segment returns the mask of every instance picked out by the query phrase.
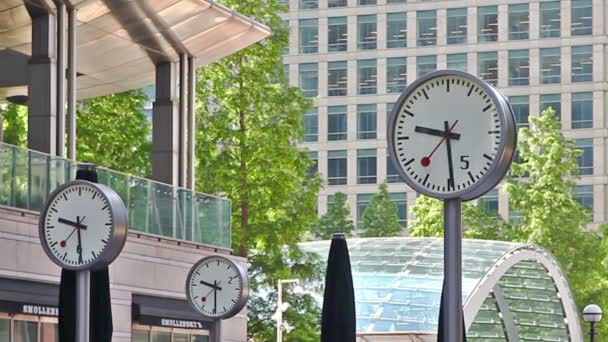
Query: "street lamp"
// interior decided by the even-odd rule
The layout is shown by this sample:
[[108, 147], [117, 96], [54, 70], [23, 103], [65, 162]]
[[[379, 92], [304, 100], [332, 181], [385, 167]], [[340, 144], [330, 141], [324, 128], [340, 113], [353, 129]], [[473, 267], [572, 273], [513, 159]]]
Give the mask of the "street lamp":
[[[283, 284], [299, 284], [299, 279], [278, 279], [278, 293], [277, 310], [273, 318], [276, 318], [277, 342], [283, 342], [282, 335], [284, 330], [289, 332], [295, 328], [288, 324], [283, 322], [283, 314], [289, 307], [289, 303], [283, 302], [282, 295], [283, 288]], [[301, 286], [297, 285], [293, 288], [293, 294], [300, 295], [304, 293], [304, 290]]]
[[591, 304], [586, 306], [583, 310], [583, 317], [586, 322], [590, 323], [590, 341], [595, 342], [595, 324], [600, 322], [602, 320], [603, 314], [602, 310], [597, 304]]

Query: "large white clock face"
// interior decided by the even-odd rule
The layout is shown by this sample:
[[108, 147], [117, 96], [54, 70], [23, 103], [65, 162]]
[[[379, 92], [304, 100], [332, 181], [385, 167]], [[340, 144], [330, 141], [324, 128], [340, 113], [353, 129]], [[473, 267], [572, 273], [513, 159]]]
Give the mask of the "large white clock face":
[[494, 102], [498, 96], [493, 97], [478, 83], [460, 75], [445, 75], [431, 78], [412, 89], [402, 102], [396, 113], [394, 133], [391, 138], [395, 156], [403, 172], [416, 187], [425, 189], [427, 193], [437, 194], [445, 196], [467, 190], [480, 181], [491, 169], [500, 152], [502, 124], [497, 107], [502, 104]]
[[107, 198], [96, 188], [85, 183], [79, 183], [65, 188], [56, 194], [47, 205], [47, 210], [43, 219], [43, 242], [59, 264], [74, 268], [85, 267], [99, 258], [107, 247], [112, 233], [113, 220], [110, 205]]
[[243, 306], [246, 300], [248, 285], [247, 279], [244, 279], [242, 272], [235, 263], [223, 257], [217, 256], [211, 256], [203, 259], [193, 267], [187, 281], [187, 293], [190, 301], [196, 309], [204, 315], [210, 318], [225, 318], [232, 314], [236, 314]]

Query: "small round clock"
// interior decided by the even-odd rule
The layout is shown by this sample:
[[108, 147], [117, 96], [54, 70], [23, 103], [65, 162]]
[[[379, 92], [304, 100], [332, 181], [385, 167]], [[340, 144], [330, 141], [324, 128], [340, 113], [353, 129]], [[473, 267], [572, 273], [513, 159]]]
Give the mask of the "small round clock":
[[468, 73], [456, 70], [440, 70], [425, 75], [411, 84], [400, 97], [393, 110], [389, 127], [388, 142], [390, 157], [402, 179], [413, 189], [422, 194], [441, 199], [453, 199], [470, 200], [480, 196], [495, 187], [508, 170], [514, 155], [516, 140], [516, 127], [514, 117], [508, 102], [500, 92], [477, 77]]
[[189, 272], [186, 283], [186, 293], [189, 301], [193, 308], [200, 313], [206, 318], [216, 320], [229, 318], [237, 314], [243, 308], [247, 301], [249, 296], [249, 280], [245, 269], [238, 263], [222, 256], [214, 255], [205, 257], [197, 262]]
[[51, 193], [39, 220], [39, 234], [42, 246], [46, 253], [53, 262], [63, 268], [73, 270], [93, 270], [102, 268], [109, 265], [120, 253], [126, 241], [127, 233], [127, 211], [122, 201], [117, 193], [109, 187], [82, 180], [76, 180], [64, 184]]

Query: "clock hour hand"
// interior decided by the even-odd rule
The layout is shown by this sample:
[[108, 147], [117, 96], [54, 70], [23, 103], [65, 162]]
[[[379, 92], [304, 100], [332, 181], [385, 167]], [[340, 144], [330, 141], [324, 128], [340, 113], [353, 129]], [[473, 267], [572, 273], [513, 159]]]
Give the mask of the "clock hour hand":
[[214, 284], [209, 283], [201, 280], [200, 283], [207, 286], [212, 288], [216, 290], [222, 290], [222, 288], [218, 286], [220, 284], [216, 281], [214, 281]]
[[[79, 255], [79, 263], [83, 264], [82, 251], [82, 246], [81, 241], [82, 243], [81, 234], [81, 229], [78, 227], [76, 227], [78, 240], [77, 251], [77, 252]], [[77, 217], [78, 225], [80, 225], [80, 220], [78, 216]]]
[[217, 289], [218, 291], [217, 281], [214, 281], [214, 290], [215, 288], [214, 295], [214, 308], [213, 313], [215, 314], [217, 311]]
[[[448, 138], [444, 140], [446, 140], [446, 144], [448, 161], [449, 174], [448, 185], [448, 189], [452, 188], [453, 190], [454, 188], [454, 176], [453, 165], [452, 156], [451, 145], [450, 141], [452, 139]], [[448, 121], [444, 121], [444, 125], [446, 132], [450, 132], [449, 124]]]
[[[431, 135], [439, 137], [444, 137], [446, 131], [439, 130], [420, 126], [416, 126], [415, 128], [415, 132]], [[458, 140], [460, 139], [460, 134], [451, 132], [447, 135], [449, 139]]]
[[76, 222], [68, 220], [63, 218], [59, 218], [57, 222], [61, 223], [80, 229], [87, 229], [87, 226], [80, 223], [81, 222]]

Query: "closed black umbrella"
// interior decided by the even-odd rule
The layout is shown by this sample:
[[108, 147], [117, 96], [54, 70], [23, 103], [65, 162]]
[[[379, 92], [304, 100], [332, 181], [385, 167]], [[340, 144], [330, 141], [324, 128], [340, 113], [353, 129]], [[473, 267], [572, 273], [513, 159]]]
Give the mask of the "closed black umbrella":
[[354, 293], [349, 255], [348, 249], [345, 237], [343, 233], [338, 233], [332, 235], [332, 240], [328, 258], [322, 315], [322, 319], [321, 342], [354, 342], [356, 338], [356, 322]]
[[[107, 267], [102, 269], [91, 272], [90, 279], [91, 288], [90, 289], [90, 342], [111, 342], [113, 330], [111, 304], [109, 273]], [[81, 342], [75, 340], [76, 308], [75, 294], [76, 292], [76, 272], [74, 271], [63, 269], [61, 275], [59, 302], [59, 341], [64, 342]], [[89, 167], [82, 168], [77, 171], [76, 179], [86, 180], [92, 182], [97, 183], [97, 173], [94, 168]]]

